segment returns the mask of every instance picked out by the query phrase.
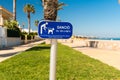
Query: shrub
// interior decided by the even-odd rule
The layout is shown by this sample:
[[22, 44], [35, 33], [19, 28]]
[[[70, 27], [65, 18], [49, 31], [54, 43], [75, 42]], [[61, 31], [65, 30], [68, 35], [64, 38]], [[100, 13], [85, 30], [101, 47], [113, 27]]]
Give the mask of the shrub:
[[30, 35], [37, 35], [37, 32], [31, 32]]
[[[27, 35], [27, 40], [31, 40], [32, 39], [32, 35]], [[22, 34], [21, 37], [22, 40], [25, 40], [25, 35], [27, 34]], [[34, 39], [34, 36], [33, 37]]]
[[24, 35], [25, 33], [27, 36], [28, 33], [24, 31], [25, 32], [22, 32], [20, 33]]
[[21, 40], [25, 40], [25, 35], [23, 33], [21, 36]]
[[21, 33], [20, 29], [18, 27], [18, 22], [13, 20], [9, 21], [10, 20], [6, 21], [8, 20], [4, 21], [4, 25], [7, 29], [7, 37], [20, 37]]
[[7, 29], [7, 37], [20, 37], [21, 33], [20, 35], [20, 31], [17, 30]]
[[31, 35], [27, 35], [27, 40], [31, 40]]

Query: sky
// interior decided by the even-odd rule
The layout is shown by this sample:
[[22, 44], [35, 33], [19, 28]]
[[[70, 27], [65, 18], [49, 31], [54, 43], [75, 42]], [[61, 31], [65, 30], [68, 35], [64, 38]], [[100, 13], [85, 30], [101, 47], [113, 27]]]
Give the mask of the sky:
[[[88, 36], [93, 37], [91, 36], [98, 37], [120, 37], [120, 4], [118, 4], [118, 0], [59, 0], [59, 2], [63, 2], [67, 5], [63, 7], [63, 10], [58, 11], [58, 15], [59, 19], [63, 22], [70, 22], [73, 26], [73, 35]], [[31, 14], [31, 27], [33, 30], [37, 30], [37, 28], [34, 24], [35, 19], [36, 20], [40, 20], [43, 19], [43, 8], [42, 8], [40, 0], [17, 0], [17, 20], [21, 26], [24, 22], [25, 26], [26, 29], [27, 27], [27, 15], [28, 14], [24, 13], [23, 8], [25, 5], [26, 4], [30, 3], [30, 4], [34, 5], [35, 9], [35, 14]], [[13, 0], [0, 0], [0, 5], [2, 6], [11, 12], [13, 11]]]

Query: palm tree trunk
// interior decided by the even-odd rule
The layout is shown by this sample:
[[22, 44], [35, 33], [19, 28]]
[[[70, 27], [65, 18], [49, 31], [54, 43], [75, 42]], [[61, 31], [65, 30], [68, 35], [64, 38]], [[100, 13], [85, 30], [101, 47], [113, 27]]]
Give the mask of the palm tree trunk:
[[16, 0], [13, 0], [13, 20], [16, 20]]
[[44, 13], [44, 19], [47, 20], [51, 20], [56, 21], [57, 14], [57, 10], [58, 0], [41, 0], [43, 1]]
[[30, 34], [30, 13], [28, 13], [28, 34]]

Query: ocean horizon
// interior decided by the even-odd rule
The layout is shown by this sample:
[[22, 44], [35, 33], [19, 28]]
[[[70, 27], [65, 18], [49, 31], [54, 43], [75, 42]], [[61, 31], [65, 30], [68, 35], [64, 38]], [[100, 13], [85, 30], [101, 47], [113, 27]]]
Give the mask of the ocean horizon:
[[92, 38], [90, 39], [101, 40], [120, 40], [120, 38]]

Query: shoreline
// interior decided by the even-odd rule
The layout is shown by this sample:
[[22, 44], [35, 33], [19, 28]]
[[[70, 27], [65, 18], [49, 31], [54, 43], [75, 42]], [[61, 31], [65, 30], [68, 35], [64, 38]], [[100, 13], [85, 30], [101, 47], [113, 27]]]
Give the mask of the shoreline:
[[109, 40], [105, 39], [107, 40], [103, 39], [87, 39], [85, 40], [89, 40], [100, 41], [119, 41], [120, 43], [120, 40], [111, 40], [113, 39]]

